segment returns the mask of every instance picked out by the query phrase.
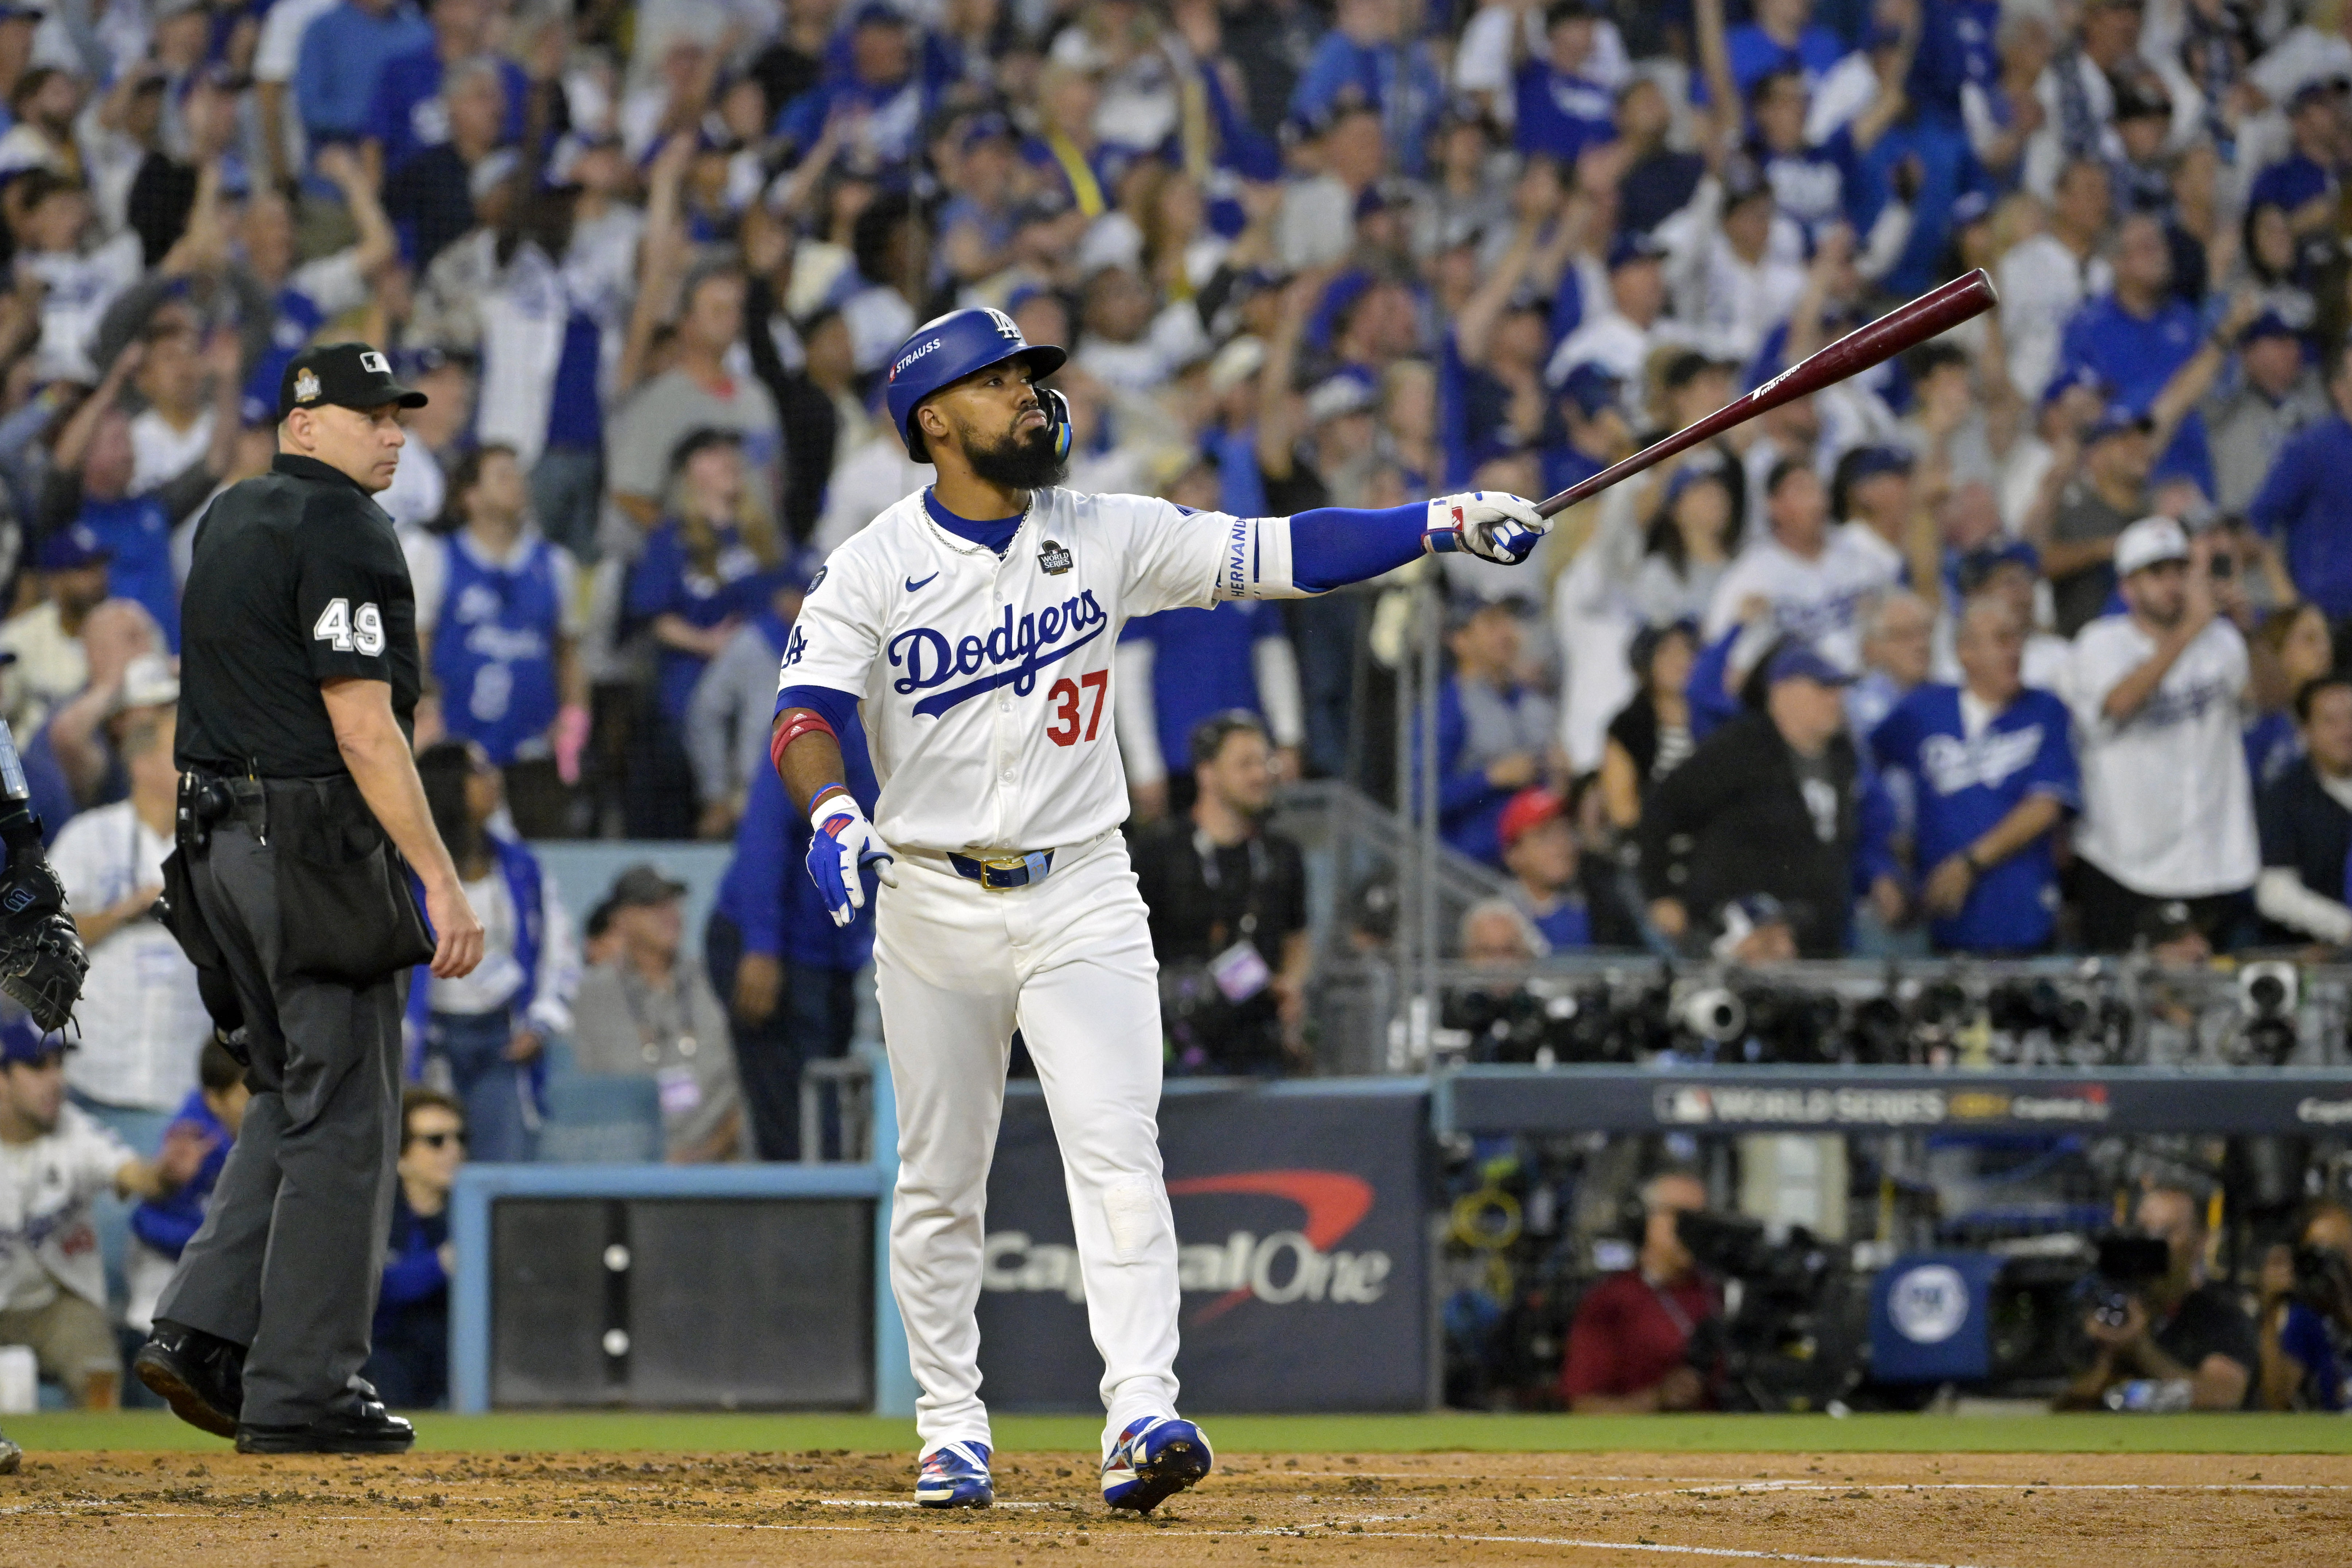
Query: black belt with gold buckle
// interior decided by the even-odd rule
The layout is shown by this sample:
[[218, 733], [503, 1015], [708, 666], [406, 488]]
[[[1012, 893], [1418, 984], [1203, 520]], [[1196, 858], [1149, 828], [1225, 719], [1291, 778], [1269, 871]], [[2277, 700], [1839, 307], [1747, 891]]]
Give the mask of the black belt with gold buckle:
[[1007, 891], [1033, 885], [1045, 880], [1050, 869], [1055, 852], [1028, 852], [1017, 857], [980, 860], [951, 852], [947, 856], [953, 870], [959, 874], [992, 891]]

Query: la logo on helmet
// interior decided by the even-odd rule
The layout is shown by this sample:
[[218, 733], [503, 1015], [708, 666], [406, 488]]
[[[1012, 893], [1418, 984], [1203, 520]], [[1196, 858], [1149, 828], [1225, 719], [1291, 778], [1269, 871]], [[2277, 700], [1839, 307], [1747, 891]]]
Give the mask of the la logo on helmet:
[[986, 314], [991, 318], [1001, 336], [1010, 341], [1017, 343], [1024, 341], [1022, 331], [1016, 323], [1003, 311], [992, 308], [986, 308]]

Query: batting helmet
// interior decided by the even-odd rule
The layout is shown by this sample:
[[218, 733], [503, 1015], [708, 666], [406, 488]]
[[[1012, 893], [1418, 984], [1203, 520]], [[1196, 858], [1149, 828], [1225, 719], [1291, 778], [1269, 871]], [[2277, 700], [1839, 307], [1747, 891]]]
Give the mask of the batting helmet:
[[[948, 312], [919, 328], [893, 354], [887, 378], [887, 402], [891, 416], [905, 437], [909, 455], [918, 462], [929, 462], [927, 443], [912, 418], [918, 403], [950, 384], [992, 365], [1012, 360], [1024, 361], [1034, 380], [1052, 375], [1068, 358], [1059, 346], [1029, 344], [1011, 317], [994, 308], [972, 308]], [[1059, 392], [1039, 387], [1041, 403], [1060, 451], [1066, 455], [1070, 443], [1067, 405]]]

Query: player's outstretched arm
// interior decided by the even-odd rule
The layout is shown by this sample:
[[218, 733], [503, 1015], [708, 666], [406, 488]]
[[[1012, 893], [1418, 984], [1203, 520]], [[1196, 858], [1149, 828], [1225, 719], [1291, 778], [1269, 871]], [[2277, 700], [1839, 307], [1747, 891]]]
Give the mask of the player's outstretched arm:
[[[882, 883], [896, 886], [895, 857], [845, 786], [846, 770], [834, 723], [814, 707], [791, 705], [793, 689], [780, 695], [779, 710], [772, 730], [771, 758], [790, 800], [808, 814], [814, 830], [806, 864], [836, 926], [848, 925], [866, 901], [860, 873], [865, 865], [873, 864]], [[835, 707], [834, 697], [854, 704], [845, 694], [812, 695], [810, 699]]]
[[1217, 591], [1220, 598], [1284, 598], [1310, 596], [1381, 575], [1424, 554], [1466, 552], [1500, 564], [1523, 564], [1551, 527], [1531, 502], [1504, 492], [1458, 493], [1385, 510], [1319, 507], [1287, 517], [1238, 519]]

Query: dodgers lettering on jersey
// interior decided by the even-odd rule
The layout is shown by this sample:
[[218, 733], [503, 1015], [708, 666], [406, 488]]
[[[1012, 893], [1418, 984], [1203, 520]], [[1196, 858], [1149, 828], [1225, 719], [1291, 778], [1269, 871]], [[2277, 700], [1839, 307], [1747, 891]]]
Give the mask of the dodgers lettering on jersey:
[[2015, 733], [1987, 732], [1970, 740], [1955, 735], [1933, 735], [1919, 749], [1920, 769], [1937, 794], [1952, 795], [1971, 788], [1998, 789], [2039, 754], [2045, 736], [2038, 726]]
[[1801, 227], [1809, 246], [1818, 244], [1823, 231], [1831, 225], [1852, 221], [1850, 193], [1857, 173], [1850, 130], [1843, 127], [1822, 145], [1784, 153], [1766, 153], [1762, 167], [1779, 209]]
[[1843, 529], [1832, 528], [1822, 554], [1811, 559], [1798, 556], [1769, 535], [1746, 548], [1719, 580], [1702, 629], [1705, 640], [1711, 643], [1742, 621], [1748, 600], [1759, 596], [1769, 604], [1779, 632], [1811, 642], [1822, 654], [1848, 669], [1861, 669], [1859, 620], [1863, 605], [1897, 582], [1901, 562], [1892, 552], [1859, 543]]
[[[889, 665], [906, 672], [889, 685], [900, 696], [924, 693], [912, 706], [915, 715], [931, 717], [1009, 684], [1016, 695], [1030, 695], [1041, 670], [1072, 655], [1101, 635], [1108, 620], [1090, 589], [1071, 599], [1022, 614], [1016, 628], [1011, 605], [1003, 606], [985, 638], [967, 633], [951, 646], [944, 633], [929, 627], [914, 628], [892, 637], [887, 648]], [[975, 677], [943, 690], [938, 690], [958, 676]]]
[[1114, 724], [1113, 650], [1127, 618], [1233, 596], [1222, 579], [1230, 538], [1247, 535], [1226, 515], [1191, 512], [1157, 498], [1040, 490], [1003, 557], [948, 533], [930, 519], [920, 491], [898, 502], [834, 552], [805, 601], [781, 663], [780, 686], [818, 685], [857, 695], [879, 786], [875, 827], [891, 845], [934, 851], [1054, 849], [1079, 844], [1118, 826], [1129, 810]]

